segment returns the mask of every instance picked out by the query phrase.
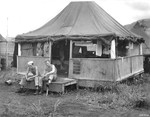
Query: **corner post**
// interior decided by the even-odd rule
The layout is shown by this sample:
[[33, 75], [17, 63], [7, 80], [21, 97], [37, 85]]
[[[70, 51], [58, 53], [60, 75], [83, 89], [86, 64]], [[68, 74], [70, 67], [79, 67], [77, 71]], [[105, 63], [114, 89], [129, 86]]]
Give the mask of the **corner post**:
[[21, 56], [21, 45], [22, 44], [18, 43], [18, 56]]
[[144, 54], [143, 53], [142, 51], [143, 51], [142, 47], [142, 43], [140, 43], [140, 55]]
[[72, 59], [72, 44], [73, 44], [72, 40], [70, 40], [70, 59]]
[[114, 38], [111, 42], [111, 50], [110, 55], [111, 53], [111, 59], [115, 59], [116, 57], [116, 48], [115, 44], [116, 46]]

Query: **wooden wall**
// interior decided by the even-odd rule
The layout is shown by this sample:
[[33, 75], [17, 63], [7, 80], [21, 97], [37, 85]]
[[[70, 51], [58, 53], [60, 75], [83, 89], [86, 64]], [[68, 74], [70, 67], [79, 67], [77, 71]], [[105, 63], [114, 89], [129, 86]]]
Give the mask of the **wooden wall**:
[[8, 53], [9, 56], [13, 56], [15, 43], [13, 42], [8, 42], [8, 50], [7, 51], [7, 45], [6, 42], [1, 42], [0, 45], [0, 55], [6, 55], [6, 52], [8, 51]]
[[115, 69], [114, 68], [115, 65], [113, 64], [115, 63], [113, 59], [108, 59], [92, 58], [72, 58], [71, 60], [70, 58], [69, 65], [69, 77], [72, 78], [89, 80], [102, 81], [112, 81], [116, 80], [114, 78]]
[[135, 72], [139, 71], [143, 70], [143, 56], [133, 56], [132, 59], [132, 73], [137, 73]]
[[135, 56], [125, 57], [114, 59], [109, 59], [91, 58], [74, 58], [70, 59], [69, 64], [69, 78], [73, 78], [78, 79], [79, 86], [92, 87], [93, 87], [101, 82], [110, 81], [119, 81], [129, 77], [135, 74], [143, 72], [143, 56], [139, 55]]
[[140, 53], [140, 45], [138, 44], [133, 44], [133, 48], [131, 49], [132, 48], [128, 49], [127, 54], [127, 56], [133, 56], [141, 54]]
[[45, 66], [45, 65], [44, 61], [49, 59], [49, 57], [44, 57], [30, 56], [18, 56], [17, 59], [17, 72], [19, 73], [26, 72], [27, 68], [27, 62], [32, 61], [33, 61], [36, 66], [37, 66], [39, 71], [41, 72], [39, 73], [43, 73]]
[[115, 75], [116, 81], [119, 81], [129, 77], [130, 76], [134, 75], [135, 74], [143, 71], [143, 56], [139, 55], [135, 56], [133, 56], [127, 57], [117, 58], [115, 64], [115, 68], [116, 70]]
[[6, 49], [7, 45], [6, 47], [6, 42], [0, 42], [0, 55], [6, 55]]

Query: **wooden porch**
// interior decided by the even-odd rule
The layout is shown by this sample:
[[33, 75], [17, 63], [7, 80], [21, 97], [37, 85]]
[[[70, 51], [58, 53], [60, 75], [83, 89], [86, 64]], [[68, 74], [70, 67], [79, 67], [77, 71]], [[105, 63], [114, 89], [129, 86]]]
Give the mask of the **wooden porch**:
[[[73, 58], [69, 60], [69, 74], [68, 78], [70, 78], [78, 80], [79, 86], [93, 87], [95, 84], [101, 81], [120, 81], [124, 79], [132, 76], [136, 74], [141, 73], [144, 71], [143, 68], [143, 56], [141, 55], [135, 55], [137, 56], [123, 57], [115, 59], [111, 59], [95, 58]], [[34, 62], [38, 67], [40, 72], [42, 73], [44, 69], [44, 65], [43, 61], [49, 58], [47, 57], [37, 57], [31, 56], [33, 57], [18, 56], [18, 64], [17, 71], [18, 73], [22, 73], [25, 72], [27, 67], [26, 63], [31, 60], [35, 61]]]
[[79, 86], [92, 87], [93, 87], [98, 83], [104, 81], [104, 82], [108, 81], [120, 81], [124, 79], [132, 76], [136, 74], [141, 73], [144, 71], [143, 68], [143, 56], [141, 55], [135, 55], [137, 56], [123, 57], [115, 59], [110, 59], [92, 58], [74, 58], [70, 59], [69, 68], [69, 78], [73, 78], [78, 79]]

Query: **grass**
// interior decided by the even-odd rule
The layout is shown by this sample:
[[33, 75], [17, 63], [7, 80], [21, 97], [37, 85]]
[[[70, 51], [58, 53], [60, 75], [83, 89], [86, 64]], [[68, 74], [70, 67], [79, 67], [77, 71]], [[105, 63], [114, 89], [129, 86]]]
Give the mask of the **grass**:
[[[5, 100], [4, 103], [0, 101], [1, 104], [3, 104], [3, 111], [0, 115], [2, 117], [10, 117], [8, 116], [15, 117], [62, 117], [71, 116], [69, 117], [78, 116], [96, 116], [100, 114], [104, 113], [108, 111], [115, 111], [116, 113], [121, 115], [121, 114], [125, 113], [131, 109], [143, 109], [148, 110], [150, 106], [150, 101], [148, 95], [148, 91], [147, 87], [148, 87], [150, 83], [148, 78], [150, 77], [148, 76], [143, 76], [139, 77], [135, 77], [131, 79], [126, 80], [119, 83], [109, 83], [101, 84], [93, 89], [92, 90], [87, 88], [85, 89], [80, 89], [77, 91], [70, 91], [64, 95], [57, 96], [51, 94], [47, 97], [43, 96], [20, 96], [17, 94], [13, 94], [10, 89], [13, 87], [15, 90], [14, 83], [12, 86], [8, 86], [8, 88], [11, 87], [7, 93], [11, 94], [9, 101], [5, 95], [3, 98], [8, 100], [8, 103], [7, 104]], [[8, 79], [12, 78], [14, 82], [18, 82], [19, 76], [14, 73], [15, 69], [14, 71], [9, 70], [11, 71], [5, 72], [1, 72], [0, 78], [2, 78], [0, 81], [1, 83]], [[7, 86], [6, 85], [3, 89], [7, 91]], [[0, 92], [6, 93], [4, 92], [1, 88]], [[18, 113], [22, 111], [24, 113]]]

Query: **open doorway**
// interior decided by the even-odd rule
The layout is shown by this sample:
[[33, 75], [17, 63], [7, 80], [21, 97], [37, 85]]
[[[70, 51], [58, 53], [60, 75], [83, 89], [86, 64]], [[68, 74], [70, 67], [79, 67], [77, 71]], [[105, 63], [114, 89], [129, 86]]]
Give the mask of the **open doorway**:
[[70, 44], [69, 42], [71, 41], [64, 40], [60, 40], [62, 41], [57, 41], [53, 43], [52, 48], [52, 64], [53, 64], [55, 65], [57, 69], [57, 73], [59, 77], [68, 77], [69, 67], [69, 56], [70, 48]]

